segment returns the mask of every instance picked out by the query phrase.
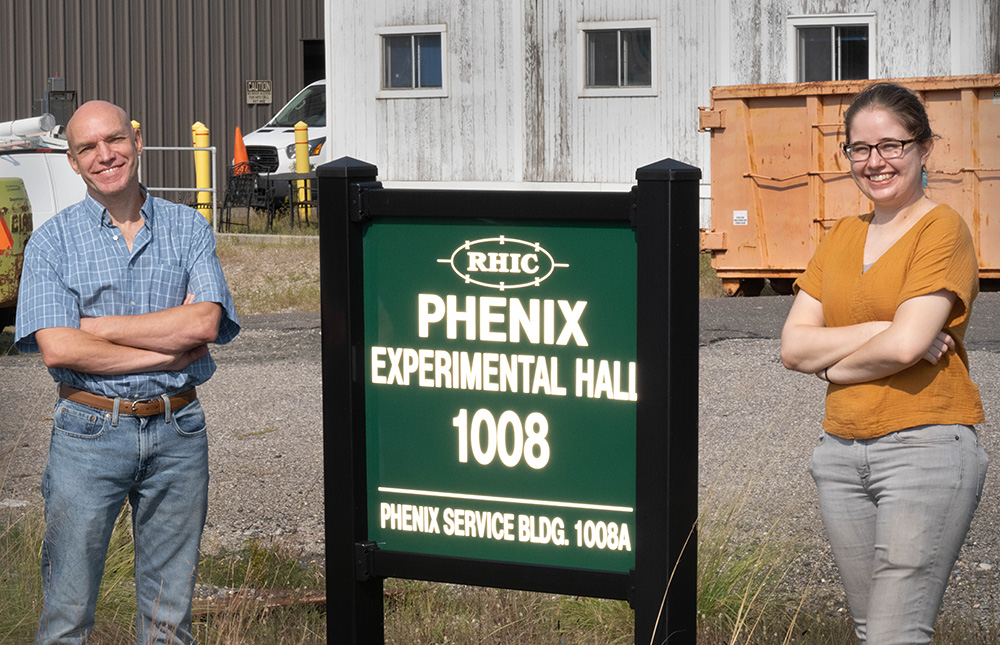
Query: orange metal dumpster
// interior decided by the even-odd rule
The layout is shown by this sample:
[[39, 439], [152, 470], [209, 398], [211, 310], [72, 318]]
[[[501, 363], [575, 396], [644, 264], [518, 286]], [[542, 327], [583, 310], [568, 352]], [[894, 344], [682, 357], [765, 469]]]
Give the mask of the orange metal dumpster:
[[[866, 213], [873, 207], [850, 179], [849, 166], [839, 147], [844, 140], [843, 115], [853, 95], [873, 81], [837, 81], [816, 83], [713, 87], [711, 108], [700, 108], [700, 130], [711, 132], [712, 229], [702, 230], [701, 242], [729, 295], [758, 295], [767, 278], [777, 293], [791, 293], [791, 282], [803, 271], [819, 240], [838, 218]], [[957, 209], [967, 221], [975, 239], [982, 278], [1000, 278], [1000, 74], [988, 75], [894, 79], [918, 93], [926, 105], [932, 128], [940, 137], [927, 165], [929, 197]]]

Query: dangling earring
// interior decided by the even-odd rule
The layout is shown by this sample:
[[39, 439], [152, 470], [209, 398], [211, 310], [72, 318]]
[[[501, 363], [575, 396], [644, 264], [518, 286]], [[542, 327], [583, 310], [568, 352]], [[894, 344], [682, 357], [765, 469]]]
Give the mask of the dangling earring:
[[922, 186], [923, 188], [927, 188], [927, 170], [925, 165], [923, 165], [922, 168]]

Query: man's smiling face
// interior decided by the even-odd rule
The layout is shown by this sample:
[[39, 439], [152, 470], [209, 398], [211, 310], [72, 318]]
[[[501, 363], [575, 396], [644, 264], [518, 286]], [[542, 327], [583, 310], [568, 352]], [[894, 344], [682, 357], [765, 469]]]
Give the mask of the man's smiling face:
[[139, 156], [142, 148], [141, 138], [134, 130], [124, 111], [112, 104], [99, 101], [91, 101], [80, 107], [67, 124], [68, 155], [71, 166], [84, 180], [92, 197], [102, 202], [120, 195], [133, 185], [137, 188]]

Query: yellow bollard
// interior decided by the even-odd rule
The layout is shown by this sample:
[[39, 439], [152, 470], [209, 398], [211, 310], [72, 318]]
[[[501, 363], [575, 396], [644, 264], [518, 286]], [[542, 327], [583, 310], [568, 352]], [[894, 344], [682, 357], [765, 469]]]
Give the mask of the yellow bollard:
[[[308, 127], [305, 122], [299, 121], [295, 126], [295, 154], [296, 158], [295, 167], [298, 174], [308, 173], [310, 169], [308, 142]], [[298, 194], [297, 203], [302, 204], [309, 199], [309, 180], [300, 180], [296, 182]], [[309, 206], [300, 206], [300, 213], [304, 210], [304, 214], [307, 220], [311, 214]]]
[[199, 129], [207, 127], [201, 122], [197, 121], [191, 126], [192, 146], [196, 146], [197, 144], [196, 133]]
[[[136, 137], [141, 137], [141, 127], [139, 122], [135, 120], [131, 120], [131, 125], [133, 128]], [[140, 157], [139, 178], [141, 184], [142, 181], [142, 160]]]
[[[210, 167], [211, 163], [209, 151], [194, 151], [196, 178], [196, 187], [200, 189], [210, 187]], [[209, 130], [203, 123], [198, 122], [192, 126], [193, 144], [195, 148], [209, 148]], [[197, 195], [198, 209], [207, 220], [211, 222], [211, 192], [199, 191]]]

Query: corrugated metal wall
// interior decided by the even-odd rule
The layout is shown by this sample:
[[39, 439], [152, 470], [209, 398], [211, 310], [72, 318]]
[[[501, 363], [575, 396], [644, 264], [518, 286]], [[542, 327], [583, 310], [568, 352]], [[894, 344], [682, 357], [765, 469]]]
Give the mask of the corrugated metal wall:
[[[79, 103], [98, 98], [121, 104], [141, 125], [146, 146], [191, 146], [191, 125], [200, 120], [211, 129], [211, 143], [218, 148], [218, 182], [224, 187], [225, 166], [231, 161], [234, 129], [238, 126], [246, 133], [260, 126], [304, 85], [303, 40], [323, 40], [323, 0], [1, 0], [0, 5], [0, 121], [31, 116], [33, 101], [42, 97], [48, 78], [57, 75], [66, 78], [66, 89], [77, 91]], [[149, 151], [143, 155], [143, 180], [149, 186], [194, 186], [194, 171], [190, 153]], [[272, 105], [250, 106], [246, 105], [245, 80], [271, 79], [273, 100]], [[173, 195], [179, 201], [193, 201], [193, 195]]]

